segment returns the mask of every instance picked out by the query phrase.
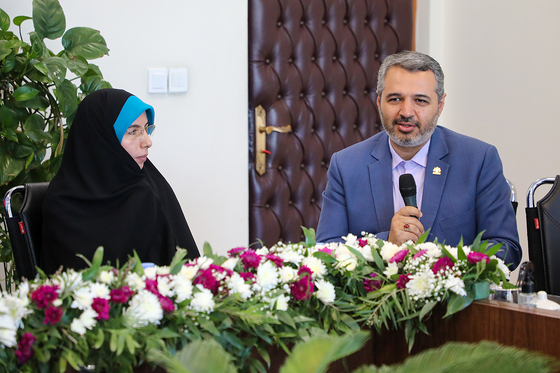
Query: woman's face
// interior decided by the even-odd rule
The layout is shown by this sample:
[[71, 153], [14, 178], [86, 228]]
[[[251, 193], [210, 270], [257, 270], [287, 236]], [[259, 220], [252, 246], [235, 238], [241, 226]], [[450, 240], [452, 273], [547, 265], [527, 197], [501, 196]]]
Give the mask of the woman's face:
[[[145, 129], [148, 124], [146, 113], [144, 111], [131, 125], [124, 134], [121, 144], [125, 150], [129, 153], [139, 166], [142, 169], [147, 158], [148, 154], [148, 149], [152, 146], [152, 142]], [[143, 132], [138, 139], [137, 137], [139, 132]]]

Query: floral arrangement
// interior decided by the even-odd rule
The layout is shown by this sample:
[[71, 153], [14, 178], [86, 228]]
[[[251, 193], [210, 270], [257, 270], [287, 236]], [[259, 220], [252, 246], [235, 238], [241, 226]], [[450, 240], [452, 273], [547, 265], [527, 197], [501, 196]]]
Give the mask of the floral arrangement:
[[239, 370], [264, 372], [270, 361], [266, 346], [279, 346], [288, 352], [288, 347], [321, 331], [340, 334], [368, 325], [380, 329], [391, 325], [405, 328], [410, 347], [417, 331], [426, 331], [422, 321], [437, 303], [447, 302], [447, 316], [457, 312], [474, 299], [487, 296], [490, 281], [510, 288], [506, 278], [509, 272], [503, 261], [495, 256], [501, 246], [480, 243], [480, 237], [470, 246], [449, 247], [435, 242], [406, 243], [399, 246], [378, 239], [372, 234], [363, 233], [362, 239], [349, 234], [342, 243], [316, 244], [313, 230], [305, 229], [306, 243], [292, 244], [279, 243], [270, 248], [253, 249], [242, 247], [231, 249], [226, 256], [217, 256], [206, 243], [203, 256], [187, 262], [184, 250], [179, 249], [169, 266], [143, 267], [138, 257], [134, 256], [120, 268], [102, 265], [103, 249], [98, 249], [88, 269], [80, 271], [67, 270], [48, 277], [43, 274], [33, 281], [24, 280], [13, 294], [2, 293], [0, 300], [0, 372], [64, 372], [70, 367], [78, 371], [81, 366], [95, 365], [95, 371], [132, 372], [132, 366], [153, 362], [150, 352], [157, 351], [172, 355], [191, 341], [214, 337], [234, 358]]

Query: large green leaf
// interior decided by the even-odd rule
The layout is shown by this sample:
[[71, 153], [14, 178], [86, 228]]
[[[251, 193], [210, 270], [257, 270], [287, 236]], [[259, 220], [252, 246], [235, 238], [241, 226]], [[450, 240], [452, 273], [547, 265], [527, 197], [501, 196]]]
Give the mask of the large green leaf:
[[111, 88], [111, 86], [109, 82], [103, 81], [101, 77], [96, 75], [97, 76], [89, 76], [86, 78], [82, 80], [82, 84], [80, 86], [81, 91], [86, 95], [103, 88]]
[[4, 40], [0, 40], [0, 60], [2, 60], [12, 53], [12, 49], [9, 46], [8, 41]]
[[86, 59], [80, 56], [77, 56], [71, 59], [66, 56], [64, 56], [66, 59], [66, 64], [69, 70], [73, 73], [78, 76], [83, 76], [88, 70], [88, 63]]
[[66, 59], [61, 57], [51, 57], [43, 59], [43, 61], [48, 70], [48, 75], [53, 81], [57, 82], [61, 82], [65, 78], [67, 70], [66, 63]]
[[68, 30], [64, 35], [62, 39], [62, 43], [69, 58], [73, 58], [75, 56], [80, 56], [89, 60], [99, 58], [108, 53], [108, 49], [104, 39], [97, 30], [85, 27], [77, 27]]
[[63, 10], [58, 0], [33, 0], [33, 21], [35, 30], [41, 37], [53, 40], [63, 35], [64, 31], [66, 28], [66, 22]]
[[4, 130], [6, 129], [10, 129], [14, 130], [17, 129], [18, 123], [16, 112], [8, 107], [7, 105], [1, 105], [0, 108], [0, 122]]
[[51, 140], [52, 138], [48, 133], [44, 132], [45, 127], [45, 123], [43, 117], [37, 114], [31, 114], [27, 119], [24, 124], [24, 131], [27, 136], [32, 140], [38, 142]]
[[69, 80], [65, 79], [62, 83], [57, 85], [55, 91], [55, 95], [59, 102], [59, 106], [62, 113], [66, 117], [73, 113], [77, 108], [78, 103], [77, 98], [77, 88]]
[[10, 19], [7, 13], [1, 9], [0, 10], [0, 29], [3, 31], [7, 31], [10, 25]]
[[6, 74], [10, 72], [14, 69], [15, 65], [15, 55], [11, 53], [6, 57], [3, 65], [0, 71], [1, 73]]
[[3, 154], [2, 149], [0, 149], [0, 185], [3, 185], [9, 181], [13, 179], [24, 169], [25, 163], [25, 159], [20, 159], [14, 158], [7, 154]]
[[16, 16], [13, 20], [14, 25], [19, 26], [26, 20], [28, 20], [32, 19], [31, 17], [27, 16]]
[[14, 91], [13, 96], [16, 101], [25, 101], [30, 99], [36, 96], [39, 92], [38, 90], [32, 87], [28, 86], [23, 86], [18, 88]]
[[35, 54], [38, 58], [44, 58], [49, 56], [49, 52], [41, 36], [35, 32], [31, 32], [30, 34], [30, 38], [31, 46]]

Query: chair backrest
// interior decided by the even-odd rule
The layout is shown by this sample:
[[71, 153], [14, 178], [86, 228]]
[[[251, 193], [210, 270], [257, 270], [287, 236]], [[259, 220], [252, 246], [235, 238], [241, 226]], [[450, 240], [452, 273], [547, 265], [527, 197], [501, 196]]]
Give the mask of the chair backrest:
[[[6, 212], [6, 224], [11, 242], [15, 265], [18, 276], [32, 279], [36, 276], [37, 272], [36, 268], [39, 262], [40, 246], [41, 242], [43, 218], [42, 209], [43, 204], [49, 183], [43, 182], [41, 183], [29, 183], [10, 189], [6, 194], [4, 200], [4, 205]], [[12, 210], [12, 198], [18, 193], [23, 193], [23, 202], [19, 211], [15, 213]]]
[[[529, 188], [527, 195], [527, 206], [526, 210], [528, 242], [529, 246], [529, 258], [534, 265], [534, 281], [537, 290], [544, 290], [550, 294], [560, 295], [560, 272], [557, 271], [560, 267], [560, 175], [555, 178], [545, 178], [536, 180]], [[535, 204], [534, 197], [535, 192], [538, 187], [545, 184], [553, 184], [551, 188], [545, 196]]]

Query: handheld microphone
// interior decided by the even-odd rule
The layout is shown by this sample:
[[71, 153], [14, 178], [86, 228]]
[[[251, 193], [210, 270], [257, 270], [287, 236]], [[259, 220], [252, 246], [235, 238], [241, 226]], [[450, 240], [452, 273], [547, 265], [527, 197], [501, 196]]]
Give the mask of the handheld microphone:
[[411, 206], [417, 208], [416, 193], [416, 186], [415, 181], [413, 175], [407, 173], [400, 175], [399, 180], [399, 189], [404, 201], [405, 206]]

